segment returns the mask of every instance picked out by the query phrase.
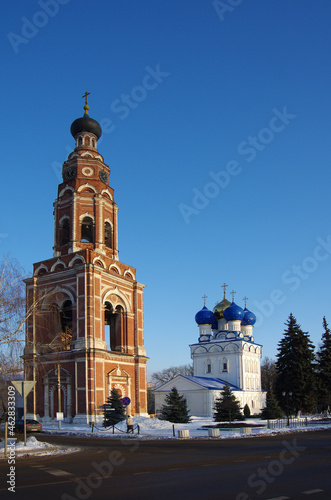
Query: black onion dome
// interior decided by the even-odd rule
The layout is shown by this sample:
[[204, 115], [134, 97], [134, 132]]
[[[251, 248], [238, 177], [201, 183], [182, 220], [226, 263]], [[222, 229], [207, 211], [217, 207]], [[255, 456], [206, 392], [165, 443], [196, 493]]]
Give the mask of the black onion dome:
[[71, 125], [71, 129], [70, 130], [73, 137], [75, 138], [78, 133], [83, 132], [89, 132], [94, 134], [97, 138], [98, 139], [100, 138], [102, 134], [102, 130], [100, 124], [95, 120], [91, 118], [88, 114], [84, 114], [84, 116], [75, 120]]

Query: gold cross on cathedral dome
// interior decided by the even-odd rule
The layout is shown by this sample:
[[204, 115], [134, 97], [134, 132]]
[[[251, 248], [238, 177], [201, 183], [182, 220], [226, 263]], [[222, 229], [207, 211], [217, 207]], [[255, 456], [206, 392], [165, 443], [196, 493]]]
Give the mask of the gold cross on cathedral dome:
[[83, 99], [85, 96], [85, 103], [84, 108], [86, 116], [88, 113], [89, 106], [88, 105], [87, 100], [87, 96], [90, 95], [90, 94], [91, 93], [86, 91], [82, 97]]

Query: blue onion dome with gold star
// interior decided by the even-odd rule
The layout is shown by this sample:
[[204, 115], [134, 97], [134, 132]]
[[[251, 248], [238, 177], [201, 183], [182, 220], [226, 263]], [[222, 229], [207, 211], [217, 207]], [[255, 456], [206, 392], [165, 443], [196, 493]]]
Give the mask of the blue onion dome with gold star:
[[224, 310], [223, 316], [226, 321], [238, 321], [236, 320], [242, 321], [244, 317], [244, 310], [234, 302], [232, 302], [232, 304]]
[[83, 117], [76, 119], [71, 125], [71, 130], [70, 128], [71, 133], [74, 138], [81, 132], [88, 132], [92, 133], [99, 139], [102, 134], [102, 130], [100, 124], [95, 120], [89, 116], [88, 111], [89, 107], [87, 103], [87, 95], [90, 94], [86, 92], [84, 96], [85, 100], [84, 110], [85, 110]]
[[244, 309], [244, 317], [241, 323], [243, 326], [247, 326], [249, 325], [253, 326], [254, 325], [256, 321], [256, 317], [254, 313], [248, 310], [246, 306]]

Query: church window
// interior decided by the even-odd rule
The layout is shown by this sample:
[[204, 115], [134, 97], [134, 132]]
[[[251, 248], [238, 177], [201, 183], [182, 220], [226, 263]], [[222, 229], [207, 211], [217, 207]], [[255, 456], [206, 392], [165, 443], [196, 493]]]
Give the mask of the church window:
[[104, 229], [104, 233], [105, 243], [106, 247], [111, 248], [112, 248], [112, 228], [109, 222], [105, 222]]
[[61, 222], [60, 225], [60, 240], [59, 242], [60, 246], [68, 244], [70, 240], [70, 225], [69, 218], [65, 217]]
[[205, 372], [208, 373], [212, 373], [212, 364], [211, 360], [208, 359], [206, 362], [205, 367]]
[[93, 243], [93, 222], [92, 218], [88, 217], [84, 217], [81, 227], [81, 240], [82, 242]]
[[92, 139], [92, 147], [95, 147], [95, 141], [96, 140]]
[[124, 311], [122, 307], [118, 305], [114, 310], [113, 305], [106, 301], [105, 306], [104, 318], [105, 332], [105, 341], [107, 345], [107, 349], [111, 351], [122, 351], [121, 343], [123, 324], [123, 317]]
[[83, 141], [82, 137], [80, 136], [78, 140], [78, 144], [79, 146], [82, 145]]

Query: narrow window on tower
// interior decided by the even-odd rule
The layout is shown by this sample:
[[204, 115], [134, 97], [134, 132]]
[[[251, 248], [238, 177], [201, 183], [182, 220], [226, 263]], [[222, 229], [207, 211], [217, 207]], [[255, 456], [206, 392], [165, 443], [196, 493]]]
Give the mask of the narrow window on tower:
[[82, 242], [93, 243], [93, 222], [92, 218], [88, 217], [85, 217], [82, 222], [81, 231], [81, 240]]
[[105, 243], [106, 247], [111, 248], [112, 248], [112, 228], [109, 222], [105, 222], [104, 229], [104, 233]]
[[224, 358], [221, 363], [222, 365], [222, 372], [228, 372], [228, 360], [225, 358]]
[[65, 217], [60, 223], [60, 235], [59, 242], [60, 246], [68, 244], [70, 240], [70, 225], [69, 218]]

